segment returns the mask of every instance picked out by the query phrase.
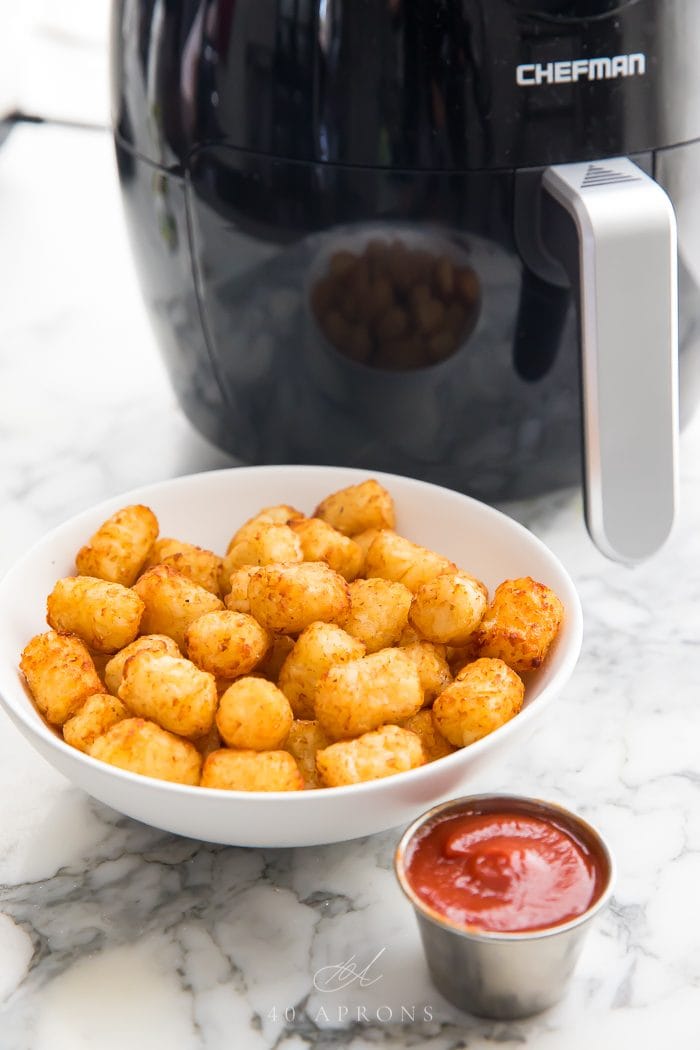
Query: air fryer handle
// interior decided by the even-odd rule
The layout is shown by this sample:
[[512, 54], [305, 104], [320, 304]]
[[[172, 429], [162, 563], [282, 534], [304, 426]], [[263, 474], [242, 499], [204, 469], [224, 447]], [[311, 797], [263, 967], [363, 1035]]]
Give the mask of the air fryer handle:
[[578, 292], [583, 410], [584, 482], [587, 527], [595, 544], [610, 558], [633, 564], [653, 554], [664, 543], [673, 525], [677, 495], [677, 259], [675, 215], [670, 200], [659, 185], [626, 157], [591, 164], [581, 163], [549, 167], [543, 175], [542, 234], [547, 250], [562, 262]]

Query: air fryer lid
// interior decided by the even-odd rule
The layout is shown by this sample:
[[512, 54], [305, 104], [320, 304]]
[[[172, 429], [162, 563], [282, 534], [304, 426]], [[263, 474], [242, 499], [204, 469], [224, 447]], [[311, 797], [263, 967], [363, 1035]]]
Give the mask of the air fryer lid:
[[537, 166], [647, 151], [700, 138], [700, 71], [696, 42], [700, 33], [700, 5], [694, 0], [489, 0], [352, 0], [283, 4], [277, 0], [188, 0], [166, 5], [123, 0], [114, 4], [114, 120], [119, 138], [146, 159], [174, 168], [186, 164], [190, 152], [202, 144], [224, 143], [247, 150], [296, 160], [409, 169], [460, 170]]

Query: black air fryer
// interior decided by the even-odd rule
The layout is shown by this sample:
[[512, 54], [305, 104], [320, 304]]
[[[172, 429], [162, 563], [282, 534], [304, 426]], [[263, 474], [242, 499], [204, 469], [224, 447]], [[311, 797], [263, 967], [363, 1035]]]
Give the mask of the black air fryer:
[[679, 363], [681, 419], [692, 411], [700, 384], [700, 2], [691, 0], [117, 0], [113, 12], [113, 90], [115, 139], [124, 202], [144, 292], [179, 399], [190, 420], [211, 440], [248, 463], [326, 462], [414, 475], [493, 501], [535, 494], [583, 480], [588, 528], [605, 553], [630, 563], [655, 551], [669, 533], [675, 505]]

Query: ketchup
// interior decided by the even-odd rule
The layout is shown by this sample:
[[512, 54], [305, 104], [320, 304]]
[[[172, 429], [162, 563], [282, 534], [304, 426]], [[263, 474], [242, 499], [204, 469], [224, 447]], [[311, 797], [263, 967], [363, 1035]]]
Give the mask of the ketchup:
[[475, 809], [456, 815], [448, 815], [422, 827], [408, 846], [405, 867], [406, 877], [414, 892], [425, 904], [455, 925], [497, 932], [513, 932], [545, 929], [565, 923], [586, 911], [602, 892], [604, 879], [602, 860], [571, 831], [549, 819], [514, 811], [481, 811]]

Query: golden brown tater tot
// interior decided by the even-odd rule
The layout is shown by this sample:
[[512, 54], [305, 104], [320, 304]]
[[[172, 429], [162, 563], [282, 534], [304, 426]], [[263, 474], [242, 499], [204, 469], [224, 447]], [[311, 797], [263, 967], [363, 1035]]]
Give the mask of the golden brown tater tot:
[[129, 658], [139, 652], [146, 649], [162, 652], [178, 657], [182, 655], [174, 640], [166, 635], [151, 634], [141, 636], [112, 656], [105, 665], [104, 676], [104, 681], [108, 691], [116, 697], [122, 678], [124, 665]]
[[478, 629], [476, 639], [480, 655], [500, 658], [516, 671], [523, 672], [534, 670], [542, 665], [562, 623], [564, 612], [563, 604], [551, 589], [529, 577], [505, 581], [499, 585]]
[[196, 667], [191, 661], [152, 650], [142, 650], [127, 660], [124, 666], [122, 681], [118, 691], [119, 697], [134, 715], [155, 722], [164, 729], [184, 737], [199, 737], [209, 732], [213, 724], [217, 703], [217, 694], [214, 676]]
[[292, 523], [291, 527], [300, 540], [304, 561], [325, 563], [349, 582], [355, 579], [362, 569], [364, 562], [364, 554], [361, 547], [351, 539], [318, 518], [308, 518]]
[[121, 509], [104, 522], [76, 556], [77, 575], [103, 579], [129, 587], [136, 579], [158, 534], [159, 528], [157, 519], [149, 507], [141, 505], [133, 505]]
[[487, 592], [483, 584], [465, 572], [459, 572], [441, 574], [421, 586], [415, 593], [409, 614], [410, 622], [423, 638], [434, 643], [458, 646], [465, 645], [481, 621], [487, 607]]
[[349, 606], [348, 586], [343, 578], [323, 563], [302, 563], [297, 565], [269, 566], [262, 567], [250, 580], [248, 591], [251, 613], [263, 626], [274, 633], [297, 634], [314, 621], [335, 622], [344, 615]]
[[395, 522], [395, 511], [392, 497], [374, 478], [364, 482], [347, 487], [326, 497], [315, 510], [314, 517], [320, 518], [345, 535], [350, 536], [372, 528], [385, 529], [393, 529]]
[[144, 610], [144, 603], [134, 591], [122, 585], [91, 577], [77, 576], [58, 580], [47, 600], [47, 623], [56, 630], [75, 634], [83, 640], [88, 647], [102, 653], [115, 653], [133, 641], [138, 633]]
[[356, 739], [340, 741], [316, 753], [316, 762], [319, 776], [325, 787], [337, 787], [381, 778], [421, 766], [426, 762], [420, 739], [415, 733], [394, 725], [386, 725], [379, 729], [365, 733]]
[[103, 691], [103, 687], [87, 648], [77, 636], [48, 631], [32, 638], [22, 651], [20, 667], [37, 707], [50, 723], [60, 725], [76, 712], [89, 696]]
[[295, 718], [314, 719], [314, 699], [317, 685], [321, 677], [333, 666], [364, 656], [365, 648], [363, 644], [352, 637], [339, 627], [333, 624], [314, 622], [302, 632], [280, 671], [278, 684], [291, 704]]
[[356, 580], [349, 585], [350, 607], [348, 613], [339, 623], [347, 633], [363, 643], [369, 653], [391, 646], [397, 643], [406, 625], [412, 598], [411, 593], [403, 584], [377, 578]]
[[304, 780], [295, 760], [289, 752], [282, 750], [261, 751], [221, 749], [210, 754], [205, 760], [201, 781], [201, 787], [243, 791], [289, 791], [304, 790]]
[[524, 696], [524, 685], [518, 675], [502, 661], [497, 659], [478, 659], [464, 668], [453, 683], [435, 700], [432, 710], [437, 729], [449, 742], [458, 747], [467, 746], [497, 729], [520, 711]]
[[94, 741], [120, 720], [130, 717], [130, 713], [123, 703], [113, 695], [101, 693], [87, 698], [76, 713], [63, 724], [63, 736], [66, 743], [86, 753]]
[[423, 704], [423, 691], [415, 665], [401, 650], [391, 648], [332, 667], [320, 680], [317, 686], [314, 705], [316, 717], [324, 731], [333, 739], [356, 737], [384, 724], [398, 722], [417, 712]]
[[180, 649], [184, 649], [186, 630], [191, 623], [206, 612], [223, 609], [223, 602], [217, 597], [167, 565], [158, 565], [144, 573], [135, 584], [133, 589], [145, 603], [145, 609], [141, 623], [141, 634], [165, 634], [172, 638]]
[[316, 767], [316, 754], [318, 750], [326, 748], [331, 742], [315, 720], [296, 719], [291, 726], [288, 736], [284, 744], [284, 749], [289, 751], [293, 755], [304, 778], [306, 788], [318, 788], [320, 784]]
[[238, 679], [221, 695], [216, 715], [216, 725], [223, 740], [230, 747], [241, 749], [261, 751], [278, 749], [286, 739], [293, 721], [292, 709], [286, 697], [274, 683], [262, 678], [249, 676]]
[[256, 668], [263, 658], [271, 645], [272, 637], [252, 616], [228, 610], [208, 612], [191, 623], [186, 632], [186, 650], [189, 657], [198, 667], [219, 677], [234, 678], [247, 674]]
[[129, 718], [116, 723], [104, 734], [96, 739], [87, 752], [93, 757], [107, 763], [144, 776], [194, 786], [198, 785], [202, 759], [200, 754], [192, 744], [166, 731], [154, 723], [140, 718]]
[[456, 566], [444, 557], [388, 530], [382, 530], [377, 536], [369, 548], [365, 562], [365, 574], [367, 578], [378, 577], [401, 583], [414, 593], [425, 583], [442, 573], [456, 571]]

